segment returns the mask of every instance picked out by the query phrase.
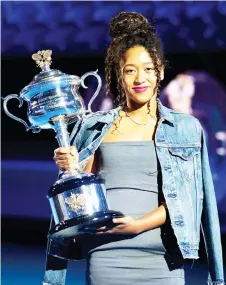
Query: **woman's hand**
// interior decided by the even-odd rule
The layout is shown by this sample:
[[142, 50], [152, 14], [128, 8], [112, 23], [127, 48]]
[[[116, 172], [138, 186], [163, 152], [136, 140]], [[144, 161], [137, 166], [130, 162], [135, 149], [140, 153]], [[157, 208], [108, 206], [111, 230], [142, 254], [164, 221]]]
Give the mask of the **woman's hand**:
[[72, 146], [68, 148], [63, 148], [61, 147], [54, 150], [54, 157], [55, 162], [60, 169], [61, 170], [63, 171], [77, 169], [79, 168], [79, 158], [77, 149], [73, 146]]
[[163, 203], [163, 204], [153, 211], [137, 219], [135, 219], [129, 216], [127, 216], [120, 218], [114, 219], [113, 222], [116, 225], [109, 229], [105, 227], [102, 227], [97, 230], [97, 234], [102, 234], [106, 233], [113, 234], [139, 234], [147, 231], [152, 230], [161, 226], [166, 222], [166, 208], [167, 208], [165, 203]]
[[105, 226], [98, 229], [96, 233], [99, 234], [138, 234], [142, 232], [141, 227], [139, 220], [133, 218], [129, 216], [124, 216], [126, 217], [119, 218], [115, 218], [113, 219], [113, 223], [116, 225], [111, 228], [112, 229], [107, 229]]

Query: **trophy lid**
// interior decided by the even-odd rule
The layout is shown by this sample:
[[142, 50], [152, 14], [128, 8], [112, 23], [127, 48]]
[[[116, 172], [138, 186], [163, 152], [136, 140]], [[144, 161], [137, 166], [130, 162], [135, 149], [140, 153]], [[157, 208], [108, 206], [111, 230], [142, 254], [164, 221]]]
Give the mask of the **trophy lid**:
[[24, 100], [29, 99], [36, 94], [50, 90], [54, 88], [64, 87], [64, 88], [70, 85], [74, 85], [75, 87], [80, 85], [80, 77], [73, 75], [69, 75], [61, 72], [61, 71], [53, 69], [49, 69], [52, 62], [51, 56], [53, 51], [49, 50], [45, 50], [41, 51], [37, 51], [39, 52], [32, 55], [32, 59], [37, 63], [35, 64], [43, 70], [37, 75], [33, 78], [32, 82], [27, 85], [20, 93], [20, 95]]

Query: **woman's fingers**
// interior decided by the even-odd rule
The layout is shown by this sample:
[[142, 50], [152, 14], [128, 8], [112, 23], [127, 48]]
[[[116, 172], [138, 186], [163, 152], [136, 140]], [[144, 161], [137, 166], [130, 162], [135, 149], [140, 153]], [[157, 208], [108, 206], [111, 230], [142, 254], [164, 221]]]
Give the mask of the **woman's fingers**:
[[54, 150], [55, 155], [56, 154], [65, 154], [70, 153], [70, 148], [65, 148], [61, 147]]
[[107, 233], [108, 229], [106, 226], [103, 226], [97, 229], [95, 234], [102, 234]]
[[66, 148], [61, 147], [54, 150], [54, 155], [53, 159], [54, 159], [56, 164], [60, 169], [64, 171], [67, 170], [72, 170], [76, 168], [79, 168], [79, 164], [78, 153], [75, 147], [74, 146], [70, 146], [72, 147]]
[[97, 235], [99, 233], [102, 233], [106, 231], [106, 226], [105, 226], [98, 228], [96, 231]]
[[67, 169], [69, 170], [77, 168], [77, 163], [73, 162], [74, 161], [63, 160], [60, 160], [56, 161], [57, 166], [61, 169], [67, 170]]
[[128, 224], [130, 221], [129, 217], [125, 216], [127, 217], [118, 218], [114, 218], [113, 221], [114, 224]]
[[77, 156], [78, 154], [78, 153], [75, 146], [70, 146], [70, 154], [73, 156]]
[[59, 155], [54, 155], [54, 157], [53, 157], [55, 161], [58, 160], [66, 160], [71, 159], [75, 160], [77, 158], [75, 157], [74, 157], [70, 154], [57, 154]]

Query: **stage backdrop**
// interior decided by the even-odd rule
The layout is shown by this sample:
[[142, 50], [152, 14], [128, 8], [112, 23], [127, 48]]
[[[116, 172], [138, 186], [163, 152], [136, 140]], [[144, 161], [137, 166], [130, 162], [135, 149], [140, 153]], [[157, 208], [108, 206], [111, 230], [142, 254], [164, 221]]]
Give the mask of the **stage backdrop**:
[[53, 49], [54, 53], [63, 54], [99, 54], [105, 51], [106, 46], [109, 42], [108, 29], [109, 22], [112, 17], [122, 11], [134, 11], [139, 12], [150, 18], [154, 17], [156, 20], [156, 30], [164, 40], [164, 47], [167, 52], [208, 51], [225, 48], [226, 38], [225, 28], [226, 24], [226, 5], [224, 1], [131, 1], [39, 1], [1, 1], [2, 11], [2, 54], [7, 55], [15, 55], [30, 54], [39, 49], [44, 49], [48, 48]]
[[[225, 67], [226, 35], [225, 31], [226, 21], [226, 3], [222, 1], [200, 2], [190, 1], [186, 2], [156, 1], [151, 2], [115, 1], [111, 2], [107, 1], [78, 2], [74, 1], [5, 1], [1, 3], [2, 13], [2, 67], [2, 96], [18, 92], [25, 87], [39, 71], [31, 59], [31, 54], [41, 49], [53, 49], [53, 67], [67, 73], [80, 76], [87, 71], [98, 69], [103, 80], [104, 62], [104, 54], [109, 43], [108, 26], [111, 17], [122, 11], [134, 11], [139, 12], [150, 18], [155, 17], [157, 33], [161, 36], [167, 57], [170, 63], [170, 68], [166, 70], [166, 75], [161, 97], [163, 102], [172, 89], [177, 96], [171, 100], [172, 109], [181, 106], [181, 98], [185, 98], [189, 93], [192, 97], [193, 115], [200, 117], [207, 134], [211, 166], [215, 184], [222, 231], [226, 232], [226, 193], [225, 184], [226, 158], [225, 151], [226, 147], [225, 92]], [[56, 179], [58, 172], [53, 160], [53, 151], [57, 146], [53, 131], [43, 131], [39, 134], [26, 133], [23, 125], [2, 114], [2, 216], [15, 218], [49, 219], [51, 212], [46, 195], [49, 188]], [[100, 95], [93, 106], [95, 110], [112, 108], [112, 101], [106, 97], [103, 88]], [[26, 104], [19, 110], [17, 101], [12, 101], [9, 106], [13, 113], [26, 119]], [[89, 91], [82, 93], [86, 105], [96, 87], [96, 80], [89, 80]], [[187, 71], [189, 75], [188, 85], [176, 76]], [[193, 68], [200, 71], [194, 74]], [[166, 93], [166, 86], [170, 87]]]

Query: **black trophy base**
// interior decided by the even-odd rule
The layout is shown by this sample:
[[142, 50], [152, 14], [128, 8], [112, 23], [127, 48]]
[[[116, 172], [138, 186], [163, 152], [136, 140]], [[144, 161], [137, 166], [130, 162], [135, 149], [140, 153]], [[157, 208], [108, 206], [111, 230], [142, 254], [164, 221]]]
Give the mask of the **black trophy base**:
[[109, 211], [101, 212], [97, 212], [90, 216], [88, 215], [81, 216], [73, 219], [62, 222], [58, 224], [51, 229], [48, 234], [48, 238], [53, 239], [70, 238], [74, 238], [79, 235], [84, 234], [92, 234], [96, 233], [97, 229], [103, 226], [110, 228], [114, 226], [114, 224], [112, 221], [113, 218], [117, 218], [124, 217], [122, 213], [118, 211], [108, 210]]

